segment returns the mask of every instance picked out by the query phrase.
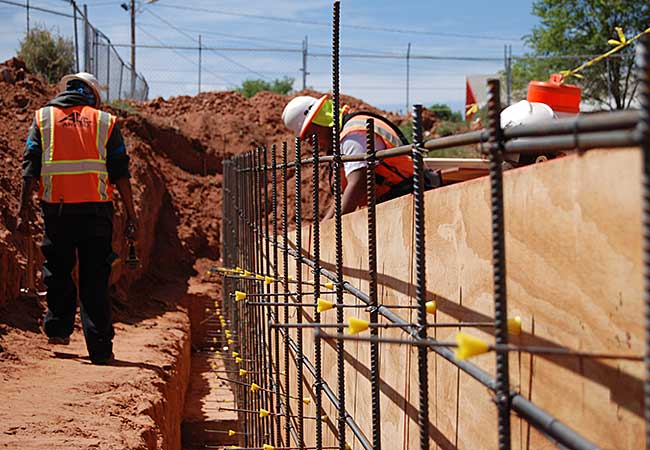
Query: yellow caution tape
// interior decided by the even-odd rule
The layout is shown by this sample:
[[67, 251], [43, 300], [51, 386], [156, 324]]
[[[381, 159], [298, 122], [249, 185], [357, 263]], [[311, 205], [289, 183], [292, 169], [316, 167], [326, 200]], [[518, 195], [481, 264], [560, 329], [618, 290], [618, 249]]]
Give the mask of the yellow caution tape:
[[615, 47], [604, 53], [571, 70], [559, 71], [564, 80], [572, 77], [581, 78], [585, 78], [578, 73], [587, 68], [607, 58], [623, 49], [646, 34], [650, 34], [650, 27], [629, 39], [627, 39], [621, 27], [615, 27], [618, 36], [618, 40], [609, 38], [608, 43], [615, 46]]

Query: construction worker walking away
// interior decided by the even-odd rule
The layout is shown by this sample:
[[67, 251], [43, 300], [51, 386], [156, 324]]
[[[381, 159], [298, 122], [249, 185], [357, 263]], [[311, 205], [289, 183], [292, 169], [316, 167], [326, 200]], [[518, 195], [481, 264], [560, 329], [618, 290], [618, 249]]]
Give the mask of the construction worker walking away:
[[[308, 96], [298, 96], [291, 100], [284, 109], [282, 116], [284, 124], [301, 139], [306, 139], [316, 134], [321, 148], [332, 149], [332, 129], [334, 122], [332, 101], [325, 95], [320, 98]], [[375, 147], [376, 151], [407, 145], [407, 141], [397, 126], [384, 117], [367, 111], [347, 113], [347, 106], [341, 110], [341, 127], [340, 142], [342, 155], [366, 155], [366, 138], [365, 125], [368, 118], [374, 118], [374, 131]], [[413, 163], [410, 155], [401, 155], [380, 160], [375, 169], [377, 185], [377, 202], [383, 202], [413, 192]], [[343, 162], [343, 175], [342, 213], [346, 214], [365, 204], [367, 196], [366, 191], [366, 161]], [[427, 171], [425, 178], [425, 188], [430, 189], [442, 185], [439, 175]], [[324, 218], [328, 219], [334, 216], [334, 204], [329, 209]]]
[[69, 344], [76, 316], [77, 288], [71, 275], [77, 259], [79, 263], [79, 293], [81, 317], [86, 344], [91, 362], [95, 364], [109, 364], [113, 358], [112, 342], [114, 334], [108, 288], [112, 264], [116, 257], [112, 249], [113, 211], [113, 184], [117, 187], [127, 212], [126, 236], [134, 240], [137, 224], [130, 183], [129, 160], [115, 116], [98, 109], [101, 103], [99, 82], [92, 74], [82, 72], [62, 77], [59, 85], [60, 93], [44, 107], [37, 111], [27, 139], [23, 162], [23, 184], [19, 216], [20, 222], [25, 223], [30, 215], [29, 208], [32, 192], [39, 181], [38, 197], [44, 222], [44, 234], [41, 247], [45, 260], [43, 267], [43, 281], [47, 288], [47, 310], [44, 320], [44, 330], [51, 344]]

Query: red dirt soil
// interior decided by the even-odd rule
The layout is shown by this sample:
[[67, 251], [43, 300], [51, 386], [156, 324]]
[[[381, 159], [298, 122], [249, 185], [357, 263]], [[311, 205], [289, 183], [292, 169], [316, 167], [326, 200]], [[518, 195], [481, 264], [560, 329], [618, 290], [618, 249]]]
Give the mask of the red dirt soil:
[[[180, 448], [180, 421], [189, 367], [190, 322], [187, 315], [200, 316], [203, 309], [200, 295], [202, 279], [192, 275], [205, 270], [206, 260], [194, 267], [196, 259], [207, 257], [215, 261], [220, 257], [222, 159], [250, 150], [254, 146], [277, 144], [294, 139], [281, 123], [281, 112], [289, 97], [263, 91], [249, 100], [234, 92], [212, 92], [129, 105], [128, 110], [105, 107], [117, 116], [131, 159], [132, 182], [139, 223], [137, 248], [143, 266], [131, 272], [119, 261], [110, 279], [116, 324], [115, 350], [117, 365], [100, 368], [89, 364], [78, 323], [70, 347], [50, 347], [39, 329], [45, 306], [42, 297], [22, 298], [18, 291], [26, 285], [28, 248], [34, 255], [32, 263], [37, 270], [42, 260], [36, 244], [41, 238], [42, 221], [35, 213], [32, 239], [17, 230], [16, 216], [21, 183], [20, 167], [26, 134], [35, 110], [43, 105], [57, 92], [41, 78], [28, 72], [21, 60], [13, 59], [0, 64], [0, 104], [5, 120], [0, 121], [0, 342], [0, 398], [4, 399], [0, 415], [0, 448], [123, 449]], [[123, 236], [124, 210], [118, 200], [114, 225], [114, 250], [123, 257], [126, 252]], [[311, 170], [304, 169], [302, 205], [305, 220], [311, 219]], [[377, 110], [359, 100], [344, 96], [342, 101], [357, 109]], [[326, 173], [321, 173], [322, 204], [328, 203], [329, 187]], [[289, 179], [290, 218], [293, 224], [295, 182]], [[406, 118], [390, 117], [400, 124]], [[300, 92], [308, 95], [321, 96], [315, 92]], [[290, 160], [295, 156], [290, 144]]]

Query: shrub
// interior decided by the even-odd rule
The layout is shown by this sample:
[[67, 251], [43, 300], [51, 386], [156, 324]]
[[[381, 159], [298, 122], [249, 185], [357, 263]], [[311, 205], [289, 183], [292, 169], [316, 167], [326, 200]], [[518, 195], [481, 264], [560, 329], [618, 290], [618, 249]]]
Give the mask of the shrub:
[[240, 93], [246, 98], [250, 98], [262, 91], [270, 91], [285, 95], [289, 94], [293, 89], [294, 79], [289, 77], [285, 77], [281, 79], [276, 79], [270, 82], [262, 79], [250, 79], [243, 81], [241, 87], [234, 90]]
[[75, 55], [75, 51], [74, 44], [72, 40], [53, 33], [40, 24], [28, 32], [20, 43], [20, 48], [17, 56], [24, 60], [26, 65], [29, 70], [42, 76], [50, 83], [55, 83], [59, 81], [61, 77], [74, 71]]

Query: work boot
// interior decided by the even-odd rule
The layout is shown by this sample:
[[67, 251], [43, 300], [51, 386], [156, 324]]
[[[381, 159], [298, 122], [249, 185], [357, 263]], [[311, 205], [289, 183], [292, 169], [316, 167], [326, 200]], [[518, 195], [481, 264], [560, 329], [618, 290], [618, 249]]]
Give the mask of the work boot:
[[110, 356], [103, 358], [91, 358], [91, 363], [95, 365], [110, 365], [113, 361], [114, 363], [114, 353], [111, 353]]
[[48, 343], [54, 345], [69, 345], [70, 343], [70, 337], [63, 337], [51, 336], [53, 337], [48, 337]]

